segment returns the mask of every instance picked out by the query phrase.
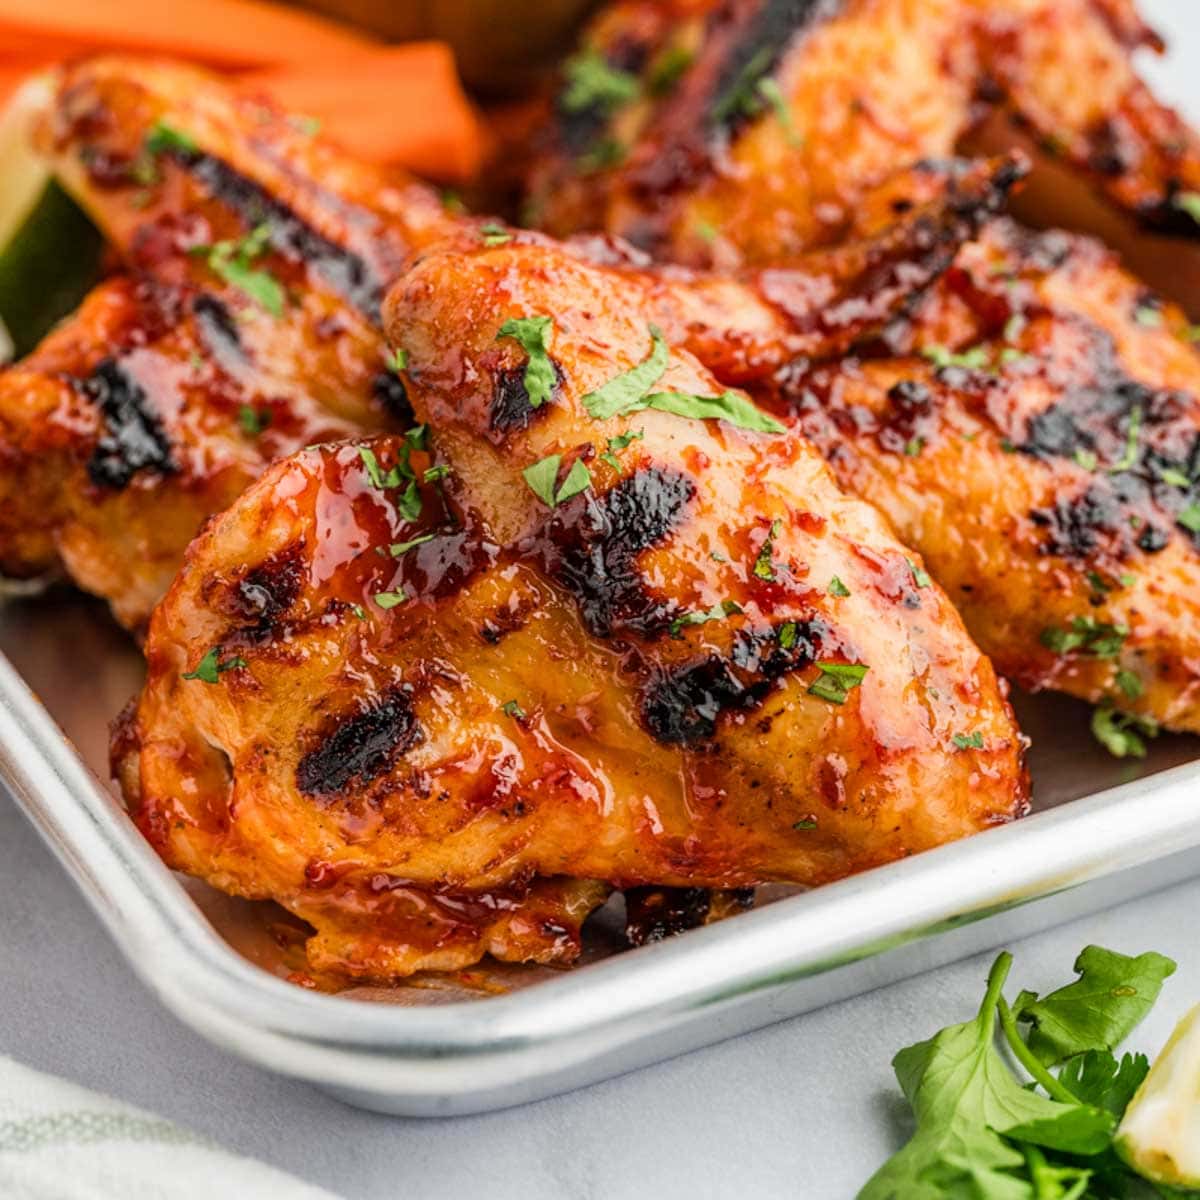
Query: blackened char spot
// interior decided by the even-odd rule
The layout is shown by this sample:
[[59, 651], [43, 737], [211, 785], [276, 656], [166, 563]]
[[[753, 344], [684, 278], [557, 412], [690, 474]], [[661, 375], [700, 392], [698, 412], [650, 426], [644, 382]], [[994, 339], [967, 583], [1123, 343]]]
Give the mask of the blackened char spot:
[[651, 735], [666, 744], [687, 744], [712, 738], [718, 718], [723, 711], [752, 709], [764, 701], [776, 680], [815, 661], [822, 638], [828, 633], [823, 623], [816, 621], [795, 623], [794, 638], [786, 649], [779, 643], [779, 630], [739, 631], [728, 658], [713, 653], [697, 660], [655, 671], [642, 695], [642, 718]]
[[830, 0], [763, 0], [727, 55], [712, 91], [708, 114], [711, 127], [732, 133], [754, 114], [754, 104], [739, 103], [742, 94], [759, 104], [758, 82], [772, 74], [786, 51], [794, 34], [837, 6]]
[[235, 601], [238, 615], [265, 626], [291, 607], [300, 591], [305, 579], [304, 555], [305, 548], [302, 542], [296, 542], [271, 555], [246, 573], [237, 583], [235, 589]]
[[148, 409], [146, 393], [115, 359], [106, 359], [99, 363], [92, 374], [83, 384], [84, 393], [98, 406], [103, 422], [103, 429], [87, 465], [89, 477], [95, 485], [118, 489], [125, 487], [139, 469], [152, 469], [162, 474], [173, 473], [178, 469], [172, 458], [171, 445], [156, 415]]
[[239, 331], [227, 307], [218, 297], [206, 293], [197, 297], [193, 304], [193, 312], [203, 341], [211, 356], [225, 369], [234, 368], [245, 360], [245, 356]]
[[222, 160], [202, 152], [174, 149], [169, 151], [214, 197], [237, 213], [250, 228], [265, 224], [270, 230], [270, 244], [276, 251], [305, 263], [361, 312], [374, 321], [379, 321], [382, 296], [386, 285], [361, 256], [329, 239], [306, 223], [297, 213], [254, 181], [240, 174]]
[[667, 937], [703, 925], [711, 908], [711, 892], [705, 888], [638, 887], [625, 890], [626, 918], [625, 935], [631, 945], [638, 946], [662, 941]]
[[[524, 382], [524, 367], [503, 369], [495, 375], [489, 421], [491, 430], [503, 435], [528, 428], [536, 412], [549, 410], [549, 402], [536, 408], [531, 404]], [[557, 397], [563, 380], [563, 375], [557, 363], [552, 363], [555, 375], [555, 381], [550, 397], [550, 403]]]
[[647, 636], [663, 632], [675, 615], [674, 605], [653, 593], [637, 568], [637, 555], [660, 542], [681, 524], [696, 491], [694, 481], [680, 472], [648, 467], [624, 478], [600, 497], [588, 492], [556, 510], [531, 547], [544, 572], [574, 595], [586, 628], [596, 637], [607, 637], [620, 630]]
[[401, 428], [408, 428], [415, 424], [415, 415], [403, 379], [391, 370], [379, 372], [373, 379], [371, 385], [372, 394]]
[[385, 770], [396, 755], [403, 753], [421, 739], [422, 733], [406, 693], [394, 692], [375, 705], [355, 715], [341, 719], [332, 729], [322, 733], [320, 744], [301, 759], [296, 772], [297, 787], [306, 796], [333, 797], [346, 790], [352, 782], [367, 783]]

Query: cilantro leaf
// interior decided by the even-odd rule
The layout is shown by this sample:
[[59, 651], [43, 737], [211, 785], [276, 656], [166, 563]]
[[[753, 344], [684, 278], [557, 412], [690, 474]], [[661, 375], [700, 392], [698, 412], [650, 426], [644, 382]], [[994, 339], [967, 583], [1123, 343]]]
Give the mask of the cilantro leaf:
[[244, 404], [238, 408], [238, 421], [241, 428], [248, 436], [255, 437], [270, 425], [271, 412], [257, 409], [253, 406]]
[[528, 716], [517, 700], [511, 699], [501, 704], [501, 710], [506, 716], [518, 720], [523, 720]]
[[504, 225], [497, 221], [491, 220], [480, 226], [478, 232], [485, 246], [490, 248], [505, 244], [513, 240], [513, 235]]
[[212, 647], [202, 658], [194, 669], [181, 675], [183, 680], [196, 680], [213, 686], [218, 683], [220, 674], [230, 670], [246, 668], [248, 664], [240, 655], [221, 661], [219, 647]]
[[433, 540], [435, 533], [429, 532], [417, 536], [409, 540], [389, 545], [389, 552], [392, 557], [400, 557], [412, 549]]
[[176, 129], [160, 119], [147, 134], [144, 145], [149, 154], [158, 155], [170, 152], [177, 152], [190, 155], [198, 152], [198, 145], [190, 135]]
[[894, 1071], [916, 1117], [916, 1132], [910, 1141], [874, 1175], [859, 1194], [858, 1200], [947, 1200], [951, 1197], [975, 1197], [984, 1200], [1037, 1200], [1032, 1186], [1015, 1173], [1026, 1165], [1026, 1157], [1002, 1135], [1015, 1130], [1076, 1153], [1096, 1153], [1107, 1147], [1113, 1125], [1112, 1116], [1093, 1108], [1051, 1099], [1020, 1086], [994, 1045], [996, 1015], [1011, 956], [1002, 953], [991, 970], [983, 1002], [974, 1020], [944, 1028], [931, 1039], [903, 1049], [893, 1060]]
[[1033, 1026], [1027, 1040], [1030, 1049], [1044, 1064], [1053, 1064], [1088, 1050], [1113, 1050], [1145, 1016], [1158, 997], [1163, 981], [1175, 971], [1175, 962], [1153, 951], [1131, 957], [1092, 944], [1081, 952], [1074, 967], [1080, 978], [1041, 999], [1025, 994], [1018, 1003], [1017, 1019]]
[[206, 259], [209, 269], [226, 283], [242, 292], [273, 316], [282, 316], [286, 296], [282, 285], [267, 271], [253, 267], [251, 262], [266, 252], [271, 236], [271, 227], [263, 222], [239, 241], [223, 241], [210, 245], [191, 246], [189, 253]]
[[1195, 223], [1200, 224], [1200, 192], [1194, 191], [1184, 191], [1176, 194], [1173, 199], [1174, 206], [1189, 215]]
[[561, 454], [552, 454], [530, 465], [522, 473], [527, 484], [537, 497], [549, 507], [555, 507], [578, 495], [591, 486], [592, 478], [587, 466], [580, 458], [576, 458], [561, 485], [556, 488], [558, 474], [562, 459]]
[[785, 432], [785, 426], [759, 409], [745, 396], [735, 390], [727, 390], [718, 396], [704, 396], [687, 393], [657, 393], [646, 397], [644, 407], [695, 419], [720, 419], [740, 428], [776, 434]]
[[596, 390], [585, 395], [582, 400], [585, 409], [593, 419], [607, 419], [646, 406], [640, 403], [665, 371], [669, 360], [669, 349], [660, 330], [653, 324], [650, 328], [651, 349], [647, 357], [636, 366], [616, 376]]
[[932, 579], [924, 569], [920, 567], [910, 558], [905, 558], [910, 570], [915, 584], [918, 589], [923, 589], [932, 586]]
[[408, 600], [408, 595], [404, 588], [399, 588], [392, 591], [385, 591], [377, 593], [373, 596], [374, 601], [381, 609], [389, 610]]
[[842, 598], [849, 597], [851, 593], [850, 589], [843, 583], [839, 577], [835, 575], [831, 579], [828, 585], [827, 590], [828, 594], [835, 597]]
[[504, 322], [496, 334], [496, 340], [512, 338], [524, 349], [528, 357], [523, 379], [524, 387], [531, 407], [535, 409], [540, 407], [551, 398], [557, 379], [554, 365], [548, 354], [545, 344], [546, 333], [553, 325], [553, 319], [547, 315], [521, 318], [512, 318]]
[[983, 734], [977, 730], [968, 734], [960, 733], [953, 735], [952, 740], [954, 745], [959, 749], [966, 749], [971, 748], [978, 749], [982, 749], [984, 745]]
[[1105, 1109], [1120, 1118], [1149, 1070], [1149, 1061], [1144, 1054], [1124, 1054], [1120, 1061], [1109, 1051], [1092, 1049], [1068, 1059], [1059, 1074], [1059, 1079], [1079, 1100]]
[[392, 467], [388, 472], [384, 473], [373, 450], [368, 447], [359, 446], [358, 450], [360, 458], [366, 470], [372, 486], [380, 490], [399, 486], [402, 478], [399, 466]]
[[679, 637], [683, 628], [689, 626], [703, 624], [711, 621], [720, 620], [743, 611], [740, 605], [733, 601], [726, 599], [715, 604], [708, 610], [687, 612], [676, 618], [670, 624], [670, 635], [675, 638]]
[[820, 672], [817, 678], [808, 688], [808, 693], [835, 704], [844, 704], [852, 690], [860, 685], [869, 668], [866, 664], [852, 664], [824, 661], [817, 661], [816, 665]]
[[1126, 444], [1124, 451], [1120, 459], [1109, 468], [1109, 473], [1117, 473], [1130, 470], [1136, 465], [1138, 457], [1138, 445], [1143, 414], [1141, 405], [1136, 405], [1130, 410]]
[[1118, 711], [1108, 701], [1093, 709], [1091, 721], [1091, 731], [1095, 739], [1116, 758], [1145, 758], [1147, 751], [1144, 738], [1157, 736], [1159, 729], [1158, 723], [1148, 716]]
[[765, 539], [753, 565], [752, 572], [755, 577], [768, 582], [776, 580], [775, 566], [772, 560], [773, 543], [782, 527], [782, 521], [778, 518], [772, 521]]
[[567, 113], [576, 113], [595, 108], [602, 113], [609, 113], [636, 99], [640, 91], [640, 85], [636, 76], [612, 66], [595, 49], [587, 49], [567, 60], [563, 67], [567, 86], [558, 101]]

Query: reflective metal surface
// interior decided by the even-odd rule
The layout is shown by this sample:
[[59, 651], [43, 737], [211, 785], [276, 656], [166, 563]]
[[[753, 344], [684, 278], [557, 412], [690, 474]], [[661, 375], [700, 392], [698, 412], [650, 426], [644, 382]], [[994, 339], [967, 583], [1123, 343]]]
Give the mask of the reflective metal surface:
[[94, 604], [71, 595], [10, 600], [0, 611], [0, 776], [79, 885], [134, 968], [178, 1016], [230, 1050], [274, 1070], [309, 1080], [355, 1104], [390, 1112], [429, 1115], [475, 1112], [527, 1101], [620, 1073], [935, 966], [1144, 891], [1171, 884], [1200, 870], [1200, 742], [1186, 738], [1160, 738], [1147, 761], [1130, 766], [1108, 758], [1089, 738], [1085, 706], [1050, 696], [1020, 703], [1023, 725], [1036, 741], [1033, 762], [1037, 811], [1022, 822], [802, 895], [793, 895], [662, 944], [618, 953], [610, 922], [596, 921], [585, 964], [567, 971], [500, 967], [481, 977], [432, 977], [395, 989], [354, 989], [334, 996], [307, 991], [283, 981], [297, 942], [287, 917], [272, 905], [236, 902], [171, 874], [145, 845], [104, 783], [108, 724], [136, 687], [141, 669], [136, 650]]

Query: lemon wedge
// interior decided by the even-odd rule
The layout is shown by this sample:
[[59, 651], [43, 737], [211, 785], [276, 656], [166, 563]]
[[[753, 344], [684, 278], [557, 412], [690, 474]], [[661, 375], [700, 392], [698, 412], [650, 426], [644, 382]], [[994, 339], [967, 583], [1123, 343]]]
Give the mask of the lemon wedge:
[[1131, 1101], [1116, 1134], [1115, 1147], [1121, 1158], [1135, 1171], [1155, 1183], [1188, 1188], [1200, 1187], [1200, 1004], [1196, 1005], [1178, 1024]]

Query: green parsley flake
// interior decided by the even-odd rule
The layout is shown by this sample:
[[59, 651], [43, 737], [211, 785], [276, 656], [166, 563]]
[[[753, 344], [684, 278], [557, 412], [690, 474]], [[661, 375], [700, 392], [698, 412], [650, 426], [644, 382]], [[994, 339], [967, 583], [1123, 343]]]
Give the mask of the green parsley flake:
[[252, 267], [253, 261], [265, 253], [269, 245], [271, 234], [270, 226], [264, 222], [239, 241], [223, 241], [209, 245], [197, 245], [189, 248], [189, 254], [206, 259], [209, 269], [226, 283], [241, 292], [273, 316], [281, 317], [284, 309], [285, 295], [282, 285], [267, 271]]
[[912, 457], [919, 456], [925, 444], [924, 437], [917, 436], [910, 439], [904, 446], [904, 455]]
[[227, 671], [246, 668], [248, 664], [240, 655], [221, 661], [219, 647], [214, 647], [205, 654], [193, 671], [183, 673], [181, 678], [185, 680], [196, 680], [213, 686], [218, 683], [219, 675]]
[[921, 354], [932, 362], [938, 370], [954, 367], [970, 370], [981, 370], [989, 365], [989, 353], [985, 346], [977, 346], [960, 353], [952, 352], [946, 347], [941, 345], [932, 345], [922, 349]]
[[716, 240], [719, 235], [719, 228], [707, 220], [700, 219], [695, 222], [694, 230], [697, 236], [706, 243], [711, 244]]
[[782, 625], [779, 630], [777, 637], [778, 642], [781, 648], [785, 650], [790, 650], [795, 646], [798, 634], [798, 626], [796, 622], [789, 621]]
[[693, 51], [681, 46], [666, 47], [652, 60], [647, 72], [646, 81], [647, 88], [651, 95], [660, 97], [670, 94], [675, 88], [683, 75], [694, 62]]
[[392, 544], [388, 549], [392, 557], [399, 557], [418, 546], [427, 543], [435, 538], [436, 533], [430, 532], [415, 537], [409, 540]]
[[620, 471], [622, 466], [616, 454], [627, 448], [633, 441], [644, 439], [644, 431], [636, 430], [608, 439], [606, 452], [600, 455], [601, 459], [608, 464], [615, 470]]
[[1098, 458], [1093, 450], [1081, 448], [1077, 448], [1073, 455], [1075, 463], [1084, 470], [1090, 472], [1095, 471], [1098, 465]]
[[809, 830], [817, 828], [817, 821], [810, 817], [794, 822], [792, 826], [793, 830], [800, 831]]
[[740, 614], [743, 610], [739, 604], [730, 600], [724, 600], [712, 606], [709, 610], [688, 612], [674, 619], [670, 626], [670, 633], [673, 638], [678, 638], [683, 628], [723, 619], [732, 615]]
[[771, 557], [774, 541], [782, 527], [782, 519], [773, 520], [753, 566], [752, 571], [755, 577], [765, 581], [772, 582], [776, 580], [775, 567]]
[[376, 593], [373, 598], [374, 602], [382, 609], [389, 610], [405, 602], [408, 598], [407, 592], [402, 587], [394, 590]]
[[1200, 533], [1200, 505], [1193, 501], [1186, 506], [1178, 515], [1176, 519], [1178, 524], [1193, 534]]
[[485, 246], [490, 248], [505, 244], [513, 240], [513, 234], [497, 221], [489, 221], [479, 227], [478, 231]]
[[1174, 206], [1188, 215], [1198, 224], [1200, 224], [1200, 192], [1191, 191], [1177, 193], [1173, 199]]
[[1176, 487], [1186, 490], [1190, 489], [1192, 482], [1187, 474], [1177, 469], [1169, 467], [1159, 467], [1158, 472], [1159, 476], [1162, 481]]
[[452, 473], [450, 466], [443, 464], [437, 464], [426, 469], [423, 473], [422, 478], [424, 482], [430, 483], [442, 480], [448, 477]]
[[531, 407], [535, 409], [540, 407], [550, 399], [557, 381], [555, 367], [546, 350], [545, 341], [546, 332], [553, 326], [553, 318], [546, 316], [507, 319], [496, 334], [496, 340], [512, 338], [524, 349], [528, 357], [523, 379], [524, 387]]
[[581, 458], [576, 458], [561, 486], [556, 488], [558, 475], [563, 457], [559, 454], [552, 454], [530, 465], [522, 473], [527, 484], [537, 497], [549, 507], [556, 507], [586, 490], [592, 483], [591, 474]]
[[850, 589], [835, 575], [831, 579], [827, 588], [828, 595], [841, 598], [849, 597], [851, 593]]
[[1117, 473], [1130, 470], [1137, 464], [1138, 456], [1138, 445], [1143, 414], [1141, 406], [1136, 404], [1131, 410], [1127, 429], [1126, 446], [1121, 458], [1109, 469], [1110, 473]]
[[501, 710], [505, 715], [518, 721], [526, 719], [527, 715], [525, 711], [516, 699], [510, 699], [501, 706]]
[[712, 109], [712, 121], [717, 125], [727, 124], [732, 118], [739, 116], [753, 117], [763, 111], [764, 104], [760, 88], [763, 77], [770, 67], [774, 51], [772, 47], [764, 47], [752, 56], [729, 87], [717, 100]]
[[1039, 640], [1042, 645], [1056, 654], [1066, 654], [1077, 650], [1086, 655], [1103, 659], [1117, 657], [1130, 631], [1127, 625], [1097, 622], [1093, 616], [1075, 617], [1068, 628], [1048, 627], [1042, 630]]
[[1115, 674], [1115, 684], [1128, 699], [1138, 699], [1143, 693], [1143, 683], [1139, 676], [1124, 668], [1120, 668]]
[[594, 143], [575, 162], [576, 170], [583, 174], [599, 172], [622, 163], [628, 154], [629, 147], [617, 138], [604, 137]]
[[925, 570], [917, 565], [912, 559], [906, 557], [905, 560], [909, 567], [913, 577], [915, 584], [918, 589], [923, 589], [932, 586], [932, 580]]
[[1159, 729], [1158, 724], [1151, 718], [1136, 714], [1119, 712], [1109, 704], [1103, 704], [1092, 711], [1091, 731], [1096, 740], [1116, 758], [1145, 758], [1147, 751], [1145, 739], [1157, 736]]
[[834, 704], [844, 704], [851, 690], [860, 686], [869, 668], [866, 664], [851, 664], [823, 661], [818, 661], [816, 665], [820, 673], [817, 678], [808, 688], [808, 693]]
[[355, 603], [349, 606], [352, 612], [360, 621], [365, 621], [367, 618], [367, 614], [362, 604]]
[[669, 349], [659, 328], [650, 325], [651, 348], [647, 357], [636, 366], [615, 376], [598, 389], [585, 395], [582, 400], [584, 408], [594, 420], [608, 419], [646, 406], [642, 402], [651, 388], [665, 372], [669, 359]]
[[392, 467], [387, 473], [383, 472], [376, 455], [372, 449], [360, 446], [358, 450], [360, 458], [364, 465], [371, 483], [374, 488], [382, 490], [399, 486], [402, 476], [399, 466]]
[[781, 423], [764, 413], [742, 394], [733, 390], [728, 390], [717, 396], [705, 396], [683, 393], [657, 393], [646, 397], [644, 407], [692, 419], [719, 419], [739, 428], [773, 434], [785, 433], [785, 428]]
[[796, 127], [787, 100], [775, 79], [767, 77], [759, 80], [757, 87], [758, 93], [766, 103], [772, 107], [784, 131], [786, 141], [793, 148], [800, 149], [803, 145], [803, 140]]
[[271, 416], [269, 411], [261, 411], [250, 405], [240, 405], [238, 412], [238, 421], [241, 428], [247, 435], [255, 437], [262, 433], [270, 424]]
[[1163, 318], [1161, 310], [1152, 304], [1139, 304], [1134, 311], [1134, 320], [1143, 327], [1152, 328], [1161, 327]]
[[567, 60], [564, 66], [564, 74], [567, 85], [560, 98], [560, 104], [567, 113], [575, 113], [594, 108], [603, 114], [609, 114], [636, 99], [640, 92], [640, 83], [634, 75], [612, 66], [594, 49], [587, 49]]
[[967, 734], [961, 733], [953, 735], [952, 740], [954, 745], [959, 749], [982, 749], [984, 745], [983, 736], [981, 732], [977, 731], [973, 731]]
[[196, 142], [187, 134], [160, 120], [159, 119], [147, 134], [144, 145], [146, 151], [153, 155], [159, 155], [172, 152], [188, 155], [197, 153], [199, 148]]
[[409, 353], [407, 349], [403, 348], [396, 348], [388, 360], [387, 364], [391, 370], [397, 374], [408, 369], [409, 361]]

